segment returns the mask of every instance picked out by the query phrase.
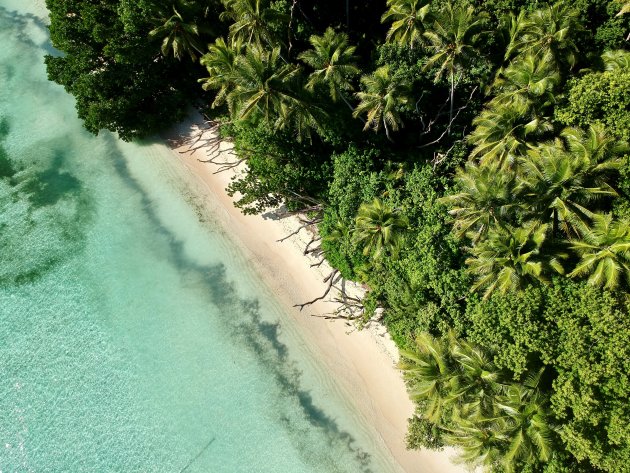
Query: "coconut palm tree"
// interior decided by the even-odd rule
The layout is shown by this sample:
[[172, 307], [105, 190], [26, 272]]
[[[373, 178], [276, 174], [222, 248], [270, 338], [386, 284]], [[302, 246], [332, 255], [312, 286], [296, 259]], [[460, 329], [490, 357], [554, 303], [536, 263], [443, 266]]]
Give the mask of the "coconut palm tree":
[[409, 350], [401, 350], [401, 359], [399, 366], [407, 382], [410, 397], [422, 407], [422, 413], [423, 417], [434, 423], [439, 423], [444, 407], [452, 403], [454, 399], [451, 395], [455, 381], [458, 375], [457, 368], [452, 362], [449, 352], [447, 339], [437, 339], [425, 332], [421, 332], [416, 338], [413, 348]]
[[462, 339], [457, 339], [453, 333], [449, 333], [449, 344], [451, 355], [458, 366], [459, 374], [455, 381], [452, 396], [462, 404], [461, 412], [465, 412], [466, 417], [483, 418], [491, 418], [497, 414], [497, 396], [504, 392], [506, 384], [504, 373], [498, 369], [487, 352], [480, 347], [473, 345]]
[[236, 65], [236, 60], [243, 49], [240, 41], [235, 41], [229, 44], [222, 38], [217, 38], [214, 44], [209, 46], [209, 51], [201, 57], [200, 63], [208, 69], [209, 77], [197, 80], [201, 83], [204, 90], [218, 90], [216, 97], [211, 107], [215, 107], [221, 105], [226, 102], [228, 94], [233, 90], [234, 85], [234, 73]]
[[300, 69], [290, 64], [281, 64], [279, 60], [279, 47], [267, 52], [257, 47], [248, 47], [244, 53], [236, 58], [232, 74], [234, 86], [227, 96], [227, 101], [232, 117], [239, 120], [263, 120], [278, 129], [291, 129], [296, 132], [298, 139], [310, 136], [310, 130], [318, 127], [320, 109], [305, 99], [299, 77]]
[[293, 66], [279, 63], [279, 48], [275, 48], [270, 51], [264, 51], [256, 47], [246, 48], [245, 54], [238, 56], [235, 61], [233, 71], [234, 90], [227, 97], [230, 110], [237, 119], [262, 118], [267, 122], [272, 123], [280, 116], [283, 103], [293, 102], [295, 98], [290, 86], [299, 70]]
[[501, 419], [472, 419], [465, 415], [460, 415], [459, 411], [455, 411], [451, 424], [446, 430], [444, 437], [446, 443], [457, 447], [458, 452], [457, 461], [473, 468], [478, 468], [484, 471], [493, 471], [501, 465], [502, 453], [505, 443], [504, 427]]
[[512, 62], [509, 66], [498, 73], [492, 88], [495, 95], [489, 106], [524, 105], [541, 109], [555, 102], [555, 90], [560, 82], [560, 75], [553, 63], [553, 57], [548, 53], [544, 55], [536, 55], [528, 54], [523, 57]]
[[456, 75], [470, 63], [472, 58], [478, 54], [474, 45], [481, 33], [485, 15], [476, 15], [473, 6], [454, 5], [449, 2], [444, 7], [443, 11], [435, 19], [432, 25], [423, 35], [429, 43], [429, 47], [433, 54], [426, 63], [425, 69], [438, 68], [435, 77], [436, 83], [446, 75], [449, 79], [450, 85], [450, 119], [449, 128], [453, 118], [454, 95], [456, 86]]
[[521, 289], [527, 284], [534, 282], [546, 282], [548, 273], [554, 271], [562, 274], [564, 270], [559, 260], [563, 255], [558, 253], [552, 257], [546, 257], [542, 252], [548, 229], [547, 225], [542, 225], [536, 222], [529, 222], [520, 227], [496, 227], [491, 229], [485, 239], [481, 241], [470, 250], [472, 255], [466, 261], [469, 273], [477, 278], [470, 291], [485, 289], [484, 299], [488, 298], [496, 291], [502, 294]]
[[537, 387], [531, 387], [526, 384], [513, 384], [507, 390], [505, 396], [498, 400], [497, 405], [504, 416], [505, 421], [503, 429], [506, 436], [507, 443], [501, 461], [506, 473], [516, 472], [519, 465], [523, 465], [549, 461], [553, 452], [556, 435], [551, 422], [551, 413], [547, 397], [543, 395]]
[[412, 50], [416, 44], [423, 43], [425, 39], [423, 35], [425, 31], [425, 25], [430, 19], [430, 0], [387, 0], [387, 5], [388, 9], [383, 15], [381, 19], [382, 23], [393, 22], [387, 34], [387, 41], [394, 41], [404, 45], [408, 45]]
[[335, 103], [341, 97], [349, 107], [353, 109], [345, 97], [343, 92], [352, 90], [352, 80], [360, 71], [356, 65], [357, 57], [355, 53], [356, 47], [348, 45], [348, 36], [344, 33], [336, 33], [330, 26], [322, 36], [313, 35], [309, 38], [312, 49], [302, 52], [298, 57], [315, 70], [310, 75], [306, 86], [308, 90], [313, 91], [321, 86], [327, 86], [331, 98]]
[[475, 242], [486, 233], [493, 226], [506, 224], [509, 216], [513, 214], [516, 179], [514, 173], [508, 171], [502, 172], [493, 166], [480, 166], [470, 162], [456, 172], [455, 181], [459, 192], [444, 197], [439, 200], [450, 207], [449, 213], [453, 218], [455, 235], [460, 238], [466, 235]]
[[373, 259], [378, 260], [383, 254], [387, 250], [394, 254], [397, 252], [402, 239], [403, 233], [408, 227], [408, 223], [407, 219], [394, 210], [383, 204], [380, 200], [375, 198], [372, 203], [365, 203], [360, 206], [355, 222], [355, 231], [354, 236], [357, 242], [364, 247], [363, 253], [367, 256], [371, 254]]
[[611, 214], [597, 214], [593, 216], [593, 227], [583, 230], [581, 239], [572, 241], [570, 246], [572, 250], [576, 251], [580, 257], [580, 261], [569, 276], [574, 277], [588, 276], [588, 283], [595, 286], [601, 286], [607, 289], [617, 289], [623, 282], [630, 285], [630, 224], [626, 221], [614, 221]]
[[203, 53], [203, 48], [201, 42], [199, 29], [196, 24], [185, 21], [181, 14], [173, 6], [173, 14], [169, 17], [160, 20], [160, 25], [150, 31], [149, 36], [150, 39], [162, 39], [161, 49], [162, 55], [167, 56], [171, 54], [180, 61], [187, 53], [193, 61], [197, 60], [196, 52]]
[[586, 131], [582, 129], [573, 127], [564, 129], [560, 134], [566, 143], [569, 151], [575, 159], [585, 163], [589, 168], [595, 185], [601, 185], [611, 173], [616, 173], [623, 164], [622, 156], [630, 151], [630, 145], [625, 141], [619, 140], [614, 138], [607, 133], [605, 127], [600, 123], [593, 123]]
[[589, 226], [593, 216], [592, 203], [603, 198], [616, 196], [617, 192], [609, 184], [610, 179], [622, 165], [620, 155], [626, 148], [626, 144], [610, 139], [605, 133], [602, 125], [594, 125], [586, 132], [573, 128], [564, 130], [561, 135], [565, 142], [560, 137], [553, 142], [541, 144], [531, 148], [521, 162], [522, 196], [528, 202], [530, 217], [552, 222], [552, 235], [557, 236], [559, 228], [568, 237], [577, 237]]
[[401, 77], [391, 74], [388, 66], [381, 66], [372, 75], [362, 76], [361, 81], [364, 90], [355, 94], [360, 101], [352, 115], [357, 117], [366, 113], [367, 117], [364, 130], [371, 128], [376, 132], [383, 126], [387, 136], [391, 140], [391, 131], [398, 130], [402, 123], [398, 108], [409, 101], [409, 87]]
[[254, 44], [257, 46], [275, 47], [280, 44], [269, 25], [276, 24], [281, 24], [287, 21], [286, 15], [274, 9], [270, 8], [268, 0], [223, 0], [225, 11], [220, 14], [219, 18], [224, 21], [228, 21], [233, 22], [229, 28], [229, 38], [233, 41], [240, 41], [246, 45]]
[[479, 160], [481, 164], [498, 166], [504, 169], [510, 168], [517, 164], [528, 148], [528, 144], [549, 132], [553, 131], [553, 125], [547, 117], [535, 114], [529, 104], [522, 101], [514, 101], [508, 104], [493, 106], [484, 109], [473, 121], [474, 129], [468, 137], [469, 142], [475, 146], [471, 154], [471, 158]]
[[506, 51], [505, 59], [508, 60], [518, 55], [534, 54], [543, 56], [549, 54], [556, 64], [566, 63], [572, 68], [577, 61], [578, 46], [574, 41], [576, 34], [583, 29], [579, 17], [579, 11], [574, 8], [567, 2], [561, 1], [542, 9], [537, 10], [525, 16], [524, 11], [516, 17], [512, 17], [512, 24], [510, 32], [510, 43]]

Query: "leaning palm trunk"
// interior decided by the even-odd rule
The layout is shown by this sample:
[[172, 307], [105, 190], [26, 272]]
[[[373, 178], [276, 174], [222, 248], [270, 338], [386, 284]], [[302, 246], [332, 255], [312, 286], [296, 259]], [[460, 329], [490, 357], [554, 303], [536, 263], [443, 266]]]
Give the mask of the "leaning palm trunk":
[[450, 133], [453, 120], [454, 102], [454, 94], [455, 90], [454, 77], [454, 71], [451, 71], [450, 78], [450, 106], [449, 119], [448, 132], [450, 136]]

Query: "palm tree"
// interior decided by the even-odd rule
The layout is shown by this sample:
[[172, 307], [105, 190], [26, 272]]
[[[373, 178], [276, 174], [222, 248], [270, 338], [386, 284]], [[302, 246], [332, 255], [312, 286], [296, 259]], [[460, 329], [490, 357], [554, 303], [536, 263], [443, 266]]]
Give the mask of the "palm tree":
[[630, 1], [626, 1], [622, 6], [621, 10], [615, 15], [617, 16], [621, 16], [627, 13], [630, 13]]
[[283, 102], [293, 102], [294, 97], [291, 91], [290, 84], [294, 77], [298, 73], [298, 69], [290, 65], [279, 65], [279, 48], [275, 48], [270, 51], [264, 51], [256, 47], [246, 48], [245, 54], [238, 56], [235, 61], [233, 76], [235, 88], [228, 96], [228, 103], [233, 114], [237, 119], [262, 118], [267, 122], [274, 122], [280, 114]]
[[383, 15], [381, 19], [381, 23], [393, 22], [387, 34], [387, 41], [395, 41], [401, 44], [408, 45], [412, 50], [415, 44], [424, 42], [425, 23], [430, 19], [430, 0], [387, 0], [388, 9]]
[[474, 128], [467, 139], [475, 146], [471, 154], [471, 159], [477, 159], [484, 165], [494, 165], [505, 169], [515, 166], [528, 149], [528, 143], [549, 132], [553, 131], [553, 126], [547, 117], [536, 115], [529, 105], [521, 101], [515, 101], [509, 104], [493, 106], [486, 108], [473, 121]]
[[610, 50], [603, 53], [601, 57], [604, 63], [604, 67], [606, 71], [621, 71], [630, 70], [630, 52], [625, 50]]
[[567, 144], [569, 151], [576, 160], [583, 161], [590, 169], [592, 176], [596, 180], [595, 184], [599, 185], [603, 184], [602, 177], [607, 177], [611, 172], [615, 173], [623, 164], [622, 156], [630, 151], [630, 146], [626, 141], [618, 140], [607, 134], [605, 127], [600, 123], [595, 123], [590, 125], [587, 131], [573, 127], [564, 129], [560, 135]]
[[530, 149], [525, 157], [521, 159], [522, 195], [529, 204], [529, 210], [531, 217], [553, 222], [552, 233], [556, 237], [560, 228], [568, 238], [580, 235], [589, 225], [594, 213], [589, 209], [592, 203], [605, 197], [612, 197], [618, 195], [608, 182], [612, 174], [616, 173], [623, 163], [619, 156], [626, 148], [625, 144], [609, 139], [601, 125], [593, 125], [587, 133], [575, 128], [564, 130], [561, 134], [565, 142], [560, 139], [550, 143], [544, 143]]
[[580, 260], [575, 268], [568, 276], [575, 277], [588, 275], [588, 283], [595, 286], [602, 286], [607, 289], [617, 289], [622, 281], [630, 285], [630, 223], [626, 221], [614, 221], [611, 214], [597, 214], [593, 216], [594, 225], [582, 232], [581, 239], [572, 241], [570, 247], [580, 255]]
[[487, 352], [481, 348], [473, 345], [464, 340], [456, 339], [453, 333], [449, 333], [449, 343], [452, 357], [457, 364], [460, 375], [456, 379], [453, 397], [463, 404], [461, 412], [465, 412], [467, 417], [482, 418], [489, 418], [497, 415], [497, 408], [496, 404], [497, 396], [504, 392], [505, 384], [504, 374], [496, 366]]
[[472, 419], [465, 415], [460, 415], [459, 411], [456, 411], [451, 423], [452, 427], [447, 428], [447, 433], [443, 436], [446, 443], [457, 447], [458, 451], [457, 460], [473, 468], [480, 468], [484, 471], [494, 471], [500, 464], [505, 443], [504, 427], [501, 419]]
[[455, 181], [459, 192], [444, 197], [439, 200], [450, 207], [449, 214], [453, 217], [455, 234], [460, 238], [466, 235], [475, 242], [486, 233], [493, 226], [505, 224], [513, 209], [516, 182], [514, 172], [502, 172], [493, 166], [479, 166], [469, 161], [464, 168], [457, 171]]
[[476, 15], [473, 6], [466, 7], [459, 5], [454, 6], [449, 2], [444, 6], [444, 10], [435, 20], [431, 28], [423, 34], [428, 41], [429, 47], [434, 53], [425, 65], [425, 70], [438, 66], [434, 81], [438, 82], [444, 75], [448, 75], [450, 83], [450, 118], [449, 129], [453, 118], [454, 97], [456, 77], [460, 70], [467, 66], [477, 53], [474, 44], [481, 33], [484, 15]]
[[234, 73], [237, 59], [242, 50], [242, 44], [238, 41], [227, 44], [223, 38], [217, 38], [214, 44], [209, 46], [209, 51], [201, 58], [200, 63], [208, 69], [209, 77], [197, 80], [201, 82], [204, 90], [219, 90], [212, 105], [213, 108], [226, 102], [228, 94], [233, 90], [234, 84]]
[[491, 106], [508, 105], [514, 104], [540, 108], [545, 107], [555, 102], [555, 96], [554, 92], [560, 81], [560, 75], [553, 63], [553, 59], [550, 54], [538, 55], [527, 54], [523, 57], [514, 61], [505, 69], [498, 73], [493, 86], [495, 96], [490, 103]]
[[372, 203], [365, 203], [360, 206], [355, 222], [355, 240], [364, 247], [363, 254], [367, 255], [372, 254], [373, 259], [378, 260], [382, 255], [385, 250], [390, 250], [394, 255], [397, 251], [401, 242], [403, 232], [408, 228], [408, 223], [407, 219], [385, 205], [380, 200], [375, 198]]
[[341, 97], [351, 109], [353, 109], [342, 92], [352, 90], [352, 78], [359, 74], [359, 70], [356, 64], [357, 58], [355, 54], [356, 47], [348, 45], [348, 36], [344, 33], [336, 33], [330, 26], [322, 36], [312, 35], [310, 41], [312, 49], [302, 52], [298, 57], [315, 70], [310, 75], [306, 86], [308, 90], [313, 91], [320, 86], [328, 86], [331, 99], [335, 102]]
[[302, 94], [302, 86], [299, 80], [300, 69], [292, 65], [279, 63], [279, 47], [269, 51], [263, 51], [256, 47], [249, 47], [244, 54], [240, 55], [236, 58], [232, 75], [234, 87], [227, 96], [227, 100], [231, 115], [237, 120], [263, 120], [278, 129], [293, 129], [297, 134], [298, 140], [310, 135], [310, 129], [318, 127], [320, 109], [314, 105], [307, 103]]
[[523, 12], [517, 17], [512, 17], [512, 25], [510, 33], [511, 39], [504, 58], [508, 60], [516, 55], [535, 54], [543, 56], [549, 53], [556, 64], [567, 63], [571, 68], [576, 64], [578, 47], [573, 40], [578, 32], [582, 29], [578, 11], [567, 2], [558, 2], [543, 9], [537, 10], [526, 16]]
[[546, 258], [541, 251], [546, 238], [548, 227], [534, 222], [529, 222], [520, 227], [496, 227], [489, 231], [486, 238], [471, 249], [472, 256], [467, 258], [468, 272], [477, 278], [470, 291], [485, 289], [484, 299], [488, 298], [496, 291], [503, 294], [523, 288], [526, 284], [534, 282], [547, 282], [547, 272], [555, 271], [562, 274], [564, 272], [559, 259], [565, 255], [557, 254], [551, 258]]
[[451, 361], [447, 339], [437, 339], [425, 332], [421, 332], [417, 337], [412, 350], [401, 350], [401, 359], [399, 366], [407, 382], [410, 396], [415, 401], [423, 408], [423, 417], [434, 423], [438, 423], [442, 415], [443, 409], [453, 401], [451, 394], [455, 380], [458, 375], [456, 366]]
[[365, 90], [355, 94], [360, 101], [352, 115], [357, 117], [363, 114], [368, 114], [364, 130], [371, 128], [377, 133], [383, 124], [388, 139], [392, 140], [390, 129], [396, 131], [403, 124], [398, 111], [399, 106], [408, 102], [409, 98], [409, 87], [399, 76], [390, 74], [389, 66], [382, 66], [371, 75], [360, 78]]
[[269, 26], [275, 23], [279, 23], [286, 22], [286, 15], [274, 9], [269, 8], [268, 0], [223, 0], [226, 11], [222, 12], [219, 19], [233, 22], [229, 28], [229, 38], [233, 41], [240, 41], [245, 44], [250, 45], [274, 47], [278, 45], [278, 42]]
[[531, 387], [527, 385], [513, 384], [507, 390], [506, 395], [496, 403], [505, 417], [504, 431], [506, 435], [507, 447], [502, 456], [502, 464], [507, 473], [513, 472], [518, 465], [533, 464], [537, 462], [547, 462], [551, 457], [554, 446], [555, 435], [551, 420], [551, 413], [548, 400], [537, 387]]
[[196, 52], [202, 53], [203, 49], [201, 43], [199, 29], [197, 25], [193, 23], [187, 23], [179, 12], [173, 7], [173, 15], [167, 18], [160, 20], [161, 24], [149, 32], [149, 39], [162, 38], [161, 52], [164, 56], [168, 56], [171, 52], [176, 59], [181, 60], [185, 54], [189, 55], [193, 62], [197, 60]]

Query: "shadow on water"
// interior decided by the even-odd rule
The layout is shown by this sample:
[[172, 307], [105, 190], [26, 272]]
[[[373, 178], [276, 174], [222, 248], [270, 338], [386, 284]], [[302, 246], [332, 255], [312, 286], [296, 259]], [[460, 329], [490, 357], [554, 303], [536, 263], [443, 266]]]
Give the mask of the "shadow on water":
[[0, 179], [11, 179], [17, 172], [14, 165], [11, 161], [8, 154], [5, 149], [3, 145], [4, 141], [8, 135], [9, 131], [9, 120], [5, 117], [0, 117]]
[[[7, 27], [6, 23], [11, 26], [13, 38], [21, 42], [34, 47], [43, 49], [47, 53], [53, 55], [60, 55], [59, 51], [53, 47], [49, 37], [49, 32], [46, 20], [34, 14], [27, 12], [20, 12], [9, 10], [5, 7], [0, 6], [0, 20], [3, 29]], [[44, 40], [39, 43], [33, 40], [32, 35], [28, 30], [29, 25], [33, 25], [42, 32]]]
[[[93, 216], [93, 199], [79, 179], [63, 169], [67, 155], [68, 140], [64, 137], [35, 142], [25, 153], [33, 158], [27, 165], [8, 154], [3, 144], [10, 131], [9, 120], [5, 117], [0, 120], [0, 229], [0, 246], [3, 250], [0, 256], [0, 287], [30, 283], [39, 279], [69, 258], [80, 253], [85, 243], [85, 230]], [[51, 158], [45, 150], [53, 149]]]
[[[140, 196], [142, 206], [153, 228], [169, 245], [168, 257], [172, 265], [185, 276], [194, 278], [202, 284], [211, 303], [221, 308], [225, 316], [223, 321], [231, 326], [234, 337], [255, 353], [259, 361], [286, 395], [278, 414], [285, 427], [289, 431], [304, 459], [316, 466], [321, 466], [323, 458], [309, 456], [309, 436], [313, 433], [289, 412], [292, 403], [312, 427], [325, 436], [331, 448], [319, 454], [328, 456], [331, 469], [335, 469], [334, 449], [343, 450], [357, 462], [351, 471], [372, 473], [371, 456], [357, 445], [354, 437], [316, 405], [310, 393], [301, 387], [301, 373], [290, 359], [287, 346], [280, 341], [281, 325], [262, 320], [258, 300], [239, 298], [235, 286], [228, 279], [224, 265], [199, 265], [185, 256], [183, 243], [162, 224], [156, 213], [151, 200], [138, 182], [130, 173], [122, 153], [114, 150], [109, 156], [117, 173], [128, 188]], [[12, 203], [28, 201], [29, 205], [24, 215], [19, 215], [24, 228], [18, 238], [25, 239], [42, 232], [41, 226], [64, 242], [57, 254], [54, 248], [43, 248], [42, 254], [26, 264], [16, 264], [20, 269], [16, 274], [0, 273], [0, 285], [17, 284], [33, 281], [52, 269], [60, 262], [77, 253], [85, 236], [85, 229], [90, 217], [91, 200], [80, 180], [63, 168], [65, 156], [64, 150], [71, 147], [67, 142], [56, 146], [49, 166], [42, 171], [33, 171], [34, 163], [25, 169], [19, 169], [2, 147], [2, 139], [8, 135], [10, 121], [5, 118], [0, 121], [0, 185], [4, 184], [3, 192], [8, 188], [8, 195], [0, 195], [0, 210], [5, 211]], [[15, 38], [24, 43], [41, 49], [50, 54], [58, 54], [49, 41], [47, 23], [41, 18], [32, 14], [23, 14], [0, 7], [0, 20], [3, 28], [8, 23]], [[10, 230], [5, 223], [0, 222], [0, 244], [6, 249], [4, 237], [16, 238], [15, 220], [10, 221]], [[77, 206], [72, 218], [57, 218], [56, 207], [73, 201]], [[14, 258], [32, 258], [33, 249], [26, 244], [19, 246]], [[41, 44], [34, 41], [28, 29], [33, 25], [44, 33]], [[112, 135], [104, 134], [109, 149], [117, 150], [117, 141]], [[47, 211], [48, 218], [42, 223], [32, 219], [36, 211]], [[1, 265], [6, 266], [5, 254]], [[11, 70], [6, 68], [4, 73], [11, 74]]]
[[80, 180], [68, 172], [61, 170], [64, 160], [64, 153], [60, 150], [56, 150], [50, 166], [43, 171], [36, 172], [30, 180], [24, 185], [23, 189], [32, 205], [38, 207], [53, 205], [57, 204], [61, 199], [69, 197], [79, 197], [83, 187]]
[[[68, 258], [79, 253], [85, 240], [85, 226], [91, 218], [92, 203], [90, 197], [76, 177], [70, 172], [63, 170], [67, 149], [71, 148], [65, 137], [57, 137], [52, 140], [34, 140], [29, 149], [22, 151], [20, 156], [10, 156], [3, 144], [10, 132], [11, 117], [0, 117], [0, 240], [0, 286], [29, 283], [39, 279]], [[10, 11], [4, 7], [0, 7], [0, 27], [3, 33], [11, 34], [11, 40], [24, 45], [41, 53], [57, 54], [51, 44], [45, 19], [33, 14]], [[10, 82], [15, 77], [16, 67], [6, 60], [1, 66], [0, 77]], [[33, 85], [28, 82], [19, 84], [20, 88], [27, 89]], [[50, 149], [55, 149], [51, 160]], [[8, 87], [4, 82], [0, 87]], [[33, 39], [41, 37], [41, 41]]]
[[[310, 393], [301, 387], [301, 373], [288, 356], [288, 348], [280, 340], [281, 324], [264, 321], [261, 316], [258, 300], [240, 298], [234, 286], [227, 278], [224, 265], [201, 265], [186, 257], [182, 242], [162, 224], [154, 208], [152, 201], [139, 183], [131, 174], [122, 153], [111, 154], [112, 163], [117, 173], [128, 187], [140, 196], [142, 207], [152, 226], [168, 243], [170, 252], [168, 256], [173, 266], [183, 275], [197, 279], [207, 291], [207, 295], [211, 303], [221, 308], [224, 315], [223, 322], [231, 325], [233, 335], [256, 354], [258, 360], [272, 376], [289, 401], [293, 403], [304, 416], [309, 424], [325, 436], [331, 448], [342, 448], [353, 457], [356, 464], [353, 471], [368, 473], [372, 472], [370, 455], [355, 444], [356, 440], [350, 433], [342, 429], [336, 420], [332, 418], [316, 405]], [[300, 442], [309, 436], [309, 429], [300, 426], [298, 421], [282, 413], [279, 416], [289, 432], [297, 434], [291, 437], [304, 445], [295, 445], [308, 462], [308, 442]], [[109, 144], [113, 150], [117, 145], [115, 138], [108, 134]], [[309, 458], [311, 462], [321, 465], [322, 458]], [[331, 467], [335, 466], [334, 459], [330, 457]]]

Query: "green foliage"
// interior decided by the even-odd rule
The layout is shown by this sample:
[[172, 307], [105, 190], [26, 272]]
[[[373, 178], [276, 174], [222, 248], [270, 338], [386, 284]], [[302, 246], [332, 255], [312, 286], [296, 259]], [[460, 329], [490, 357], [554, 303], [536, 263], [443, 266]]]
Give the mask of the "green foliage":
[[155, 57], [159, 50], [159, 44], [148, 45], [147, 37], [153, 26], [145, 17], [127, 14], [127, 2], [104, 2], [96, 3], [71, 0], [47, 0], [51, 20], [50, 31], [53, 45], [63, 52], [63, 56], [46, 56], [46, 64], [49, 78], [64, 86], [66, 90], [75, 96], [78, 114], [89, 131], [96, 133], [102, 128], [117, 132], [121, 138], [126, 140], [155, 133], [182, 119], [194, 95], [194, 78], [191, 74], [190, 66], [183, 66], [177, 61], [161, 56]]
[[297, 147], [290, 135], [279, 133], [269, 129], [262, 124], [254, 127], [242, 124], [232, 130], [236, 136], [235, 147], [239, 155], [246, 159], [249, 171], [246, 175], [235, 178], [228, 186], [229, 195], [241, 194], [235, 204], [247, 214], [256, 214], [276, 207], [284, 202], [290, 211], [309, 205], [313, 198], [323, 197], [326, 190], [326, 183], [331, 173], [330, 165], [313, 149], [305, 145]]
[[148, 36], [150, 40], [155, 38], [162, 39], [161, 51], [164, 56], [168, 56], [171, 52], [176, 59], [181, 60], [187, 52], [193, 62], [197, 60], [197, 53], [202, 51], [202, 47], [200, 41], [200, 34], [198, 26], [194, 23], [188, 23], [177, 9], [173, 6], [173, 14], [169, 17], [160, 20], [161, 24], [149, 32]]
[[389, 331], [401, 346], [408, 346], [418, 332], [426, 331], [436, 334], [444, 334], [452, 328], [461, 331], [460, 321], [463, 301], [469, 286], [469, 280], [462, 268], [463, 257], [457, 241], [451, 236], [444, 205], [439, 201], [444, 183], [430, 165], [416, 166], [405, 175], [404, 187], [390, 191], [388, 195], [391, 205], [402, 208], [404, 213], [409, 218], [410, 226], [397, 259], [389, 262], [386, 276], [374, 282], [383, 290], [388, 308], [385, 315]]
[[485, 235], [492, 226], [507, 224], [514, 215], [516, 184], [515, 174], [507, 172], [497, 172], [497, 168], [490, 166], [479, 166], [468, 162], [465, 167], [458, 170], [455, 179], [457, 192], [444, 197], [440, 201], [450, 207], [449, 213], [453, 218], [453, 228], [458, 239], [466, 236], [474, 242]]
[[522, 374], [531, 363], [543, 363], [553, 366], [556, 375], [551, 392], [552, 409], [560, 424], [560, 433], [569, 450], [577, 459], [590, 461], [594, 466], [610, 472], [622, 471], [630, 450], [629, 412], [627, 402], [630, 391], [630, 308], [625, 297], [564, 279], [556, 279], [552, 286], [529, 287], [521, 293], [494, 296], [487, 302], [471, 301], [467, 313], [472, 324], [469, 335], [472, 340], [493, 351], [497, 365]]
[[360, 280], [360, 270], [365, 264], [367, 260], [358, 246], [356, 241], [353, 237], [352, 228], [350, 223], [344, 223], [339, 216], [331, 209], [324, 210], [324, 217], [318, 228], [322, 237], [322, 242], [321, 247], [329, 264], [334, 268], [338, 269], [344, 278], [350, 280]]
[[279, 47], [268, 51], [256, 46], [247, 48], [243, 54], [237, 56], [234, 61], [233, 71], [229, 77], [232, 87], [226, 98], [231, 115], [234, 120], [248, 121], [254, 124], [263, 123], [278, 130], [290, 130], [300, 142], [304, 138], [311, 138], [311, 130], [320, 127], [319, 123], [323, 118], [323, 112], [317, 105], [310, 103], [301, 86], [301, 77], [299, 68], [290, 64], [283, 64]]
[[585, 24], [594, 34], [595, 44], [602, 48], [612, 48], [614, 49], [627, 46], [627, 36], [630, 25], [630, 18], [627, 16], [618, 15], [625, 0], [574, 0], [572, 3], [577, 10], [581, 12], [581, 16]]
[[350, 145], [346, 151], [332, 156], [333, 164], [333, 178], [330, 185], [328, 200], [329, 206], [334, 209], [342, 222], [349, 223], [354, 219], [361, 203], [371, 200], [378, 195], [380, 184], [378, 174], [376, 170], [376, 162], [379, 157], [378, 150], [359, 149], [356, 145]]
[[443, 431], [435, 424], [421, 417], [415, 416], [409, 419], [408, 430], [406, 437], [406, 444], [408, 449], [418, 449], [427, 448], [433, 450], [439, 450], [443, 449], [444, 445], [442, 438], [443, 436]]
[[594, 223], [593, 227], [582, 232], [582, 240], [573, 242], [571, 248], [580, 255], [580, 261], [569, 276], [575, 276], [588, 275], [588, 283], [597, 286], [602, 286], [608, 289], [615, 289], [624, 284], [630, 287], [630, 225], [625, 221], [613, 221], [612, 215], [608, 214], [594, 216]]
[[513, 17], [510, 29], [511, 40], [505, 55], [506, 60], [527, 54], [550, 55], [556, 65], [571, 68], [578, 63], [578, 49], [576, 41], [583, 28], [582, 24], [579, 19], [579, 12], [572, 3], [560, 1], [546, 7], [542, 7], [528, 14], [522, 11], [519, 15]]
[[[400, 365], [406, 379], [411, 397], [418, 402], [420, 418], [436, 425], [445, 432], [439, 440], [458, 447], [460, 459], [472, 467], [499, 468], [507, 472], [521, 471], [523, 465], [544, 464], [552, 458], [552, 453], [559, 440], [554, 431], [548, 397], [539, 390], [542, 371], [528, 373], [520, 382], [512, 382], [505, 378], [505, 373], [492, 362], [488, 352], [477, 346], [456, 338], [451, 334], [443, 338], [435, 338], [423, 333], [418, 335], [412, 350], [401, 351], [402, 359]], [[428, 437], [419, 439], [431, 442], [430, 430], [420, 422], [421, 433]]]
[[224, 21], [231, 21], [232, 23], [229, 28], [229, 36], [231, 41], [239, 41], [245, 44], [251, 44], [261, 47], [273, 48], [280, 45], [280, 40], [275, 32], [279, 29], [279, 25], [287, 22], [287, 16], [273, 8], [270, 8], [269, 0], [222, 0], [225, 7], [225, 11], [221, 13], [219, 18]]
[[566, 103], [556, 110], [556, 118], [561, 122], [568, 125], [587, 126], [593, 123], [601, 123], [615, 136], [621, 139], [630, 140], [630, 72], [611, 71], [590, 73], [569, 82]]
[[496, 227], [489, 231], [486, 237], [471, 249], [471, 256], [466, 261], [469, 271], [476, 279], [470, 291], [484, 290], [484, 300], [496, 292], [502, 293], [515, 292], [533, 283], [546, 282], [546, 268], [561, 273], [565, 272], [560, 263], [555, 259], [547, 261], [542, 250], [547, 236], [548, 227], [534, 222], [527, 222], [523, 227]]
[[348, 279], [356, 279], [356, 269], [364, 265], [366, 260], [353, 237], [354, 220], [361, 204], [369, 201], [377, 196], [381, 185], [379, 176], [375, 169], [375, 162], [378, 156], [375, 150], [362, 150], [352, 144], [345, 152], [333, 155], [333, 177], [331, 181], [327, 200], [329, 204], [324, 214], [324, 219], [320, 227], [323, 239], [322, 247], [328, 260], [332, 266], [340, 270], [341, 274]]

